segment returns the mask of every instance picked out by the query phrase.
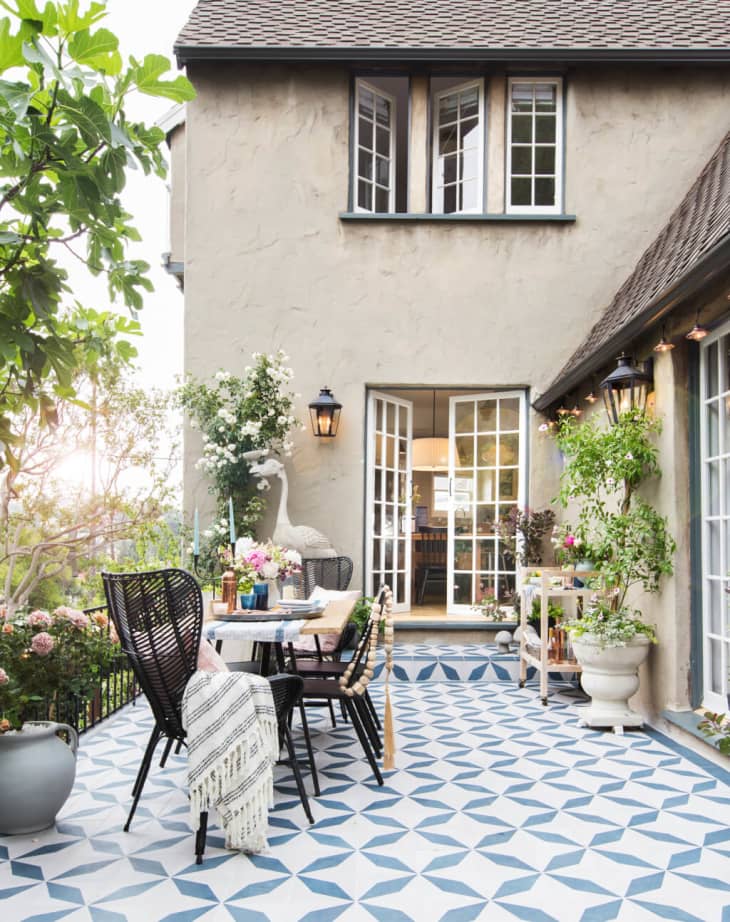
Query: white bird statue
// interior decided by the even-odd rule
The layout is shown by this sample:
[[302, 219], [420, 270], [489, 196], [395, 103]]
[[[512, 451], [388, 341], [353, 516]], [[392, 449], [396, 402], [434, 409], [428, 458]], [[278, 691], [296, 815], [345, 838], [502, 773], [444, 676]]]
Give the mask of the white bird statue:
[[278, 477], [281, 482], [281, 490], [275, 527], [272, 538], [274, 543], [299, 551], [303, 558], [319, 558], [336, 557], [337, 553], [326, 536], [310, 526], [295, 526], [290, 523], [287, 506], [288, 502], [288, 480], [284, 464], [275, 458], [266, 456], [267, 452], [262, 450], [244, 453], [244, 457], [251, 462], [250, 469], [252, 474], [268, 484], [267, 477]]

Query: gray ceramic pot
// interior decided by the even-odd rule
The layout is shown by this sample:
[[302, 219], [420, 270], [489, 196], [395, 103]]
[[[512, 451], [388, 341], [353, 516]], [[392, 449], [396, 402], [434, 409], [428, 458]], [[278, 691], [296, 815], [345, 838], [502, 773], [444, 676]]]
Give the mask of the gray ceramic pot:
[[[3, 793], [0, 799], [0, 834], [30, 834], [53, 826], [56, 815], [70, 794], [75, 778], [78, 737], [76, 731], [66, 724], [44, 721], [40, 722], [27, 722], [21, 732], [0, 734], [0, 775]], [[70, 744], [66, 743], [55, 734], [60, 730], [68, 731]]]

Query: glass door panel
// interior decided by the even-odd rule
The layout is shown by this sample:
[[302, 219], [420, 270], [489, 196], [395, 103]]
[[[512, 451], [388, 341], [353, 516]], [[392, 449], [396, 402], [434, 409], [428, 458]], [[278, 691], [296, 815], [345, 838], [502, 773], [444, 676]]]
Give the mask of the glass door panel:
[[449, 495], [448, 612], [465, 613], [487, 595], [495, 595], [505, 602], [515, 588], [515, 561], [498, 538], [498, 521], [513, 505], [525, 505], [526, 425], [526, 399], [524, 393], [507, 392], [451, 397], [450, 402], [449, 442], [450, 446]]
[[366, 587], [369, 594], [376, 595], [383, 583], [389, 585], [394, 593], [394, 611], [410, 610], [411, 580], [411, 500], [412, 486], [411, 455], [412, 425], [412, 403], [379, 392], [370, 392], [368, 399], [367, 512], [366, 569]]
[[703, 705], [714, 712], [725, 712], [730, 704], [730, 610], [729, 606], [730, 576], [730, 364], [728, 356], [730, 348], [730, 325], [726, 324], [703, 341], [701, 347], [701, 429], [702, 557], [703, 659]]

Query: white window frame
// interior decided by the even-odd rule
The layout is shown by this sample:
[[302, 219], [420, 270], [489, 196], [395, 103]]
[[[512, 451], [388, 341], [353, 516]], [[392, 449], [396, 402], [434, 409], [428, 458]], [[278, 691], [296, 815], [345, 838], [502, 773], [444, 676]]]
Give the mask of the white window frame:
[[[563, 79], [559, 77], [532, 77], [513, 77], [508, 79], [506, 109], [505, 201], [505, 206], [507, 214], [561, 214], [563, 209], [564, 139]], [[513, 205], [511, 201], [512, 182], [511, 162], [512, 140], [512, 88], [517, 85], [528, 85], [533, 87], [538, 84], [548, 84], [556, 87], [555, 191], [555, 204], [551, 206], [541, 205]], [[531, 146], [533, 150], [536, 146], [534, 127], [535, 116], [533, 111], [533, 138]], [[531, 176], [534, 199], [534, 183], [536, 175], [533, 170]]]
[[431, 190], [432, 202], [432, 214], [447, 214], [443, 209], [439, 210], [434, 206], [437, 199], [439, 168], [439, 155], [438, 150], [439, 130], [440, 126], [438, 117], [440, 100], [444, 97], [463, 92], [474, 87], [478, 89], [479, 98], [478, 109], [478, 118], [479, 134], [477, 146], [478, 153], [477, 158], [478, 165], [477, 184], [477, 205], [473, 208], [447, 213], [450, 214], [479, 214], [484, 212], [485, 191], [484, 174], [486, 123], [486, 101], [485, 82], [483, 78], [479, 78], [454, 85], [446, 89], [433, 93], [431, 102], [432, 120], [431, 154], [432, 176]]
[[[730, 601], [726, 591], [730, 585], [730, 548], [728, 544], [728, 516], [726, 510], [730, 510], [730, 498], [727, 494], [724, 466], [730, 464], [730, 432], [723, 423], [726, 402], [730, 397], [730, 391], [722, 386], [728, 378], [727, 364], [730, 357], [721, 354], [723, 336], [730, 334], [730, 323], [726, 323], [702, 340], [700, 351], [700, 442], [701, 476], [702, 566], [703, 668], [703, 706], [714, 712], [725, 712], [728, 708], [730, 653], [730, 638], [712, 630], [713, 621], [711, 584], [720, 583], [720, 602], [726, 609]], [[714, 395], [707, 395], [707, 358], [709, 349], [714, 343], [718, 347], [718, 392]], [[724, 679], [724, 688], [719, 693], [711, 689], [711, 639], [719, 643], [721, 656], [720, 671]], [[718, 455], [708, 455], [708, 416], [713, 403], [718, 406]], [[718, 466], [717, 482], [719, 514], [710, 514], [710, 480], [707, 466], [714, 461]], [[712, 556], [710, 541], [712, 524], [719, 524], [719, 540], [718, 552], [721, 574], [712, 574], [710, 563]], [[728, 625], [728, 611], [714, 613], [724, 625]]]
[[[356, 78], [355, 85], [355, 93], [353, 118], [354, 122], [352, 163], [351, 168], [353, 209], [356, 213], [373, 214], [395, 213], [396, 129], [397, 125], [396, 114], [396, 97], [378, 88], [361, 78]], [[364, 181], [371, 182], [373, 191], [372, 204], [373, 208], [369, 209], [362, 207], [358, 204], [359, 161], [360, 93], [362, 88], [388, 101], [390, 105], [390, 148], [389, 153], [390, 163], [388, 212], [376, 212], [375, 207], [375, 169], [372, 181], [363, 176]], [[373, 150], [376, 151], [376, 130], [377, 122], [373, 122]]]

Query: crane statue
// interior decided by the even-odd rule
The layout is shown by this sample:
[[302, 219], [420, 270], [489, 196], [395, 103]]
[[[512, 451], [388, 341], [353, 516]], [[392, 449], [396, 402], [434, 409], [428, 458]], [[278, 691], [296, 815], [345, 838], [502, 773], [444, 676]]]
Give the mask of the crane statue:
[[288, 481], [285, 465], [274, 457], [267, 457], [268, 452], [264, 450], [246, 452], [243, 457], [250, 462], [250, 470], [252, 475], [261, 479], [266, 485], [265, 489], [270, 489], [267, 478], [278, 477], [281, 482], [281, 489], [275, 527], [272, 538], [274, 543], [299, 551], [303, 558], [321, 558], [336, 557], [337, 553], [326, 536], [312, 527], [291, 525], [287, 508], [288, 500]]

